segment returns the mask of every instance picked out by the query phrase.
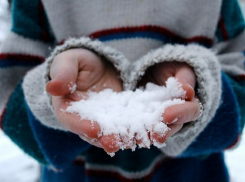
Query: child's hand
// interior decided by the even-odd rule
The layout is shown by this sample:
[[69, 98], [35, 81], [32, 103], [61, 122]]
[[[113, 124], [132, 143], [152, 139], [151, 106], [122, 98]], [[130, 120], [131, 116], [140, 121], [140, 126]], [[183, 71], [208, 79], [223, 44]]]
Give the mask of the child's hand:
[[[87, 120], [81, 121], [79, 116], [75, 114], [70, 114], [64, 111], [69, 105], [70, 101], [77, 101], [86, 98], [86, 92], [89, 90], [96, 91], [100, 91], [106, 88], [110, 88], [117, 92], [122, 91], [122, 82], [119, 78], [118, 74], [114, 67], [109, 63], [103, 60], [95, 54], [90, 51], [83, 49], [71, 49], [57, 55], [53, 61], [50, 71], [50, 75], [51, 81], [46, 85], [46, 89], [48, 93], [52, 95], [52, 104], [57, 118], [62, 125], [69, 130], [95, 146], [104, 148], [108, 152], [116, 152], [119, 148], [115, 143], [116, 139], [114, 135], [108, 136], [98, 136], [100, 129], [99, 125], [96, 123], [92, 124], [91, 122]], [[75, 90], [74, 84], [78, 85]]]
[[199, 116], [200, 110], [200, 105], [195, 97], [195, 93], [193, 88], [195, 88], [196, 84], [196, 78], [195, 74], [193, 70], [190, 66], [185, 63], [173, 62], [166, 63], [162, 63], [152, 67], [148, 70], [141, 80], [138, 86], [143, 86], [147, 83], [150, 82], [154, 83], [158, 85], [164, 85], [166, 80], [170, 77], [174, 77], [178, 79], [178, 81], [183, 84], [183, 88], [186, 92], [186, 99], [185, 97], [186, 102], [183, 104], [171, 106], [166, 109], [163, 115], [165, 122], [171, 130], [170, 130], [161, 140], [157, 134], [153, 135], [154, 138], [162, 141], [163, 143], [169, 137], [173, 135], [180, 130], [183, 126], [183, 124], [194, 120]]

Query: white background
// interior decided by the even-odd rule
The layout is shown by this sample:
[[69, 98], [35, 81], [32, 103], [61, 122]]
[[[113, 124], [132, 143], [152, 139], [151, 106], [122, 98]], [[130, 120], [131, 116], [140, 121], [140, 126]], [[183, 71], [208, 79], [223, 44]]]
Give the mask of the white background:
[[[0, 131], [0, 182], [38, 182], [39, 170], [40, 172], [39, 166], [33, 159], [26, 155], [16, 146]], [[239, 147], [230, 151], [228, 151], [225, 153], [228, 166], [231, 176], [231, 182], [245, 182], [245, 136], [244, 134]], [[10, 27], [9, 23], [10, 19], [8, 15], [7, 6], [6, 0], [0, 0], [0, 42], [3, 40]], [[245, 0], [242, 0], [242, 7], [245, 13]]]

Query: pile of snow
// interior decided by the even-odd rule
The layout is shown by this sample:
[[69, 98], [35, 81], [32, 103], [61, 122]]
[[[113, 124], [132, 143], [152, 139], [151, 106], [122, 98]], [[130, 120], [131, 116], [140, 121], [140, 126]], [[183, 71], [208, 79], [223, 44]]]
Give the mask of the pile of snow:
[[[117, 93], [110, 89], [106, 89], [98, 93], [94, 92], [88, 92], [88, 98], [75, 102], [71, 102], [71, 104], [66, 111], [70, 113], [78, 113], [82, 120], [88, 120], [97, 122], [101, 129], [101, 135], [109, 135], [113, 134], [119, 138], [123, 138], [123, 143], [118, 143], [118, 145], [122, 150], [127, 146], [132, 146], [133, 151], [135, 149], [136, 145], [134, 138], [143, 142], [138, 147], [150, 147], [151, 143], [148, 134], [156, 133], [162, 137], [164, 137], [169, 129], [166, 124], [163, 123], [164, 119], [162, 115], [167, 107], [178, 104], [183, 104], [185, 101], [179, 98], [185, 98], [185, 92], [182, 87], [182, 84], [179, 83], [176, 78], [171, 77], [166, 82], [166, 86], [159, 86], [152, 83], [148, 83], [145, 88], [140, 88], [133, 91], [130, 90]], [[153, 140], [153, 145], [160, 148], [166, 145]]]

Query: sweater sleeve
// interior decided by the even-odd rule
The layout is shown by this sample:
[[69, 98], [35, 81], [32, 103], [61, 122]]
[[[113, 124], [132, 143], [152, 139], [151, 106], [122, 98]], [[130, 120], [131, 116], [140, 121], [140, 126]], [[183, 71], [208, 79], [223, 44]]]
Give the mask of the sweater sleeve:
[[[197, 140], [190, 145], [182, 155], [185, 156], [193, 155], [193, 153], [201, 154], [204, 153], [218, 152], [227, 149], [236, 147], [239, 142], [244, 126], [245, 118], [245, 106], [244, 102], [245, 96], [245, 71], [244, 62], [245, 58], [244, 54], [245, 46], [244, 42], [245, 40], [245, 23], [239, 4], [236, 0], [231, 0], [227, 1], [223, 1], [219, 20], [216, 32], [216, 42], [213, 48], [215, 50], [223, 72], [222, 79], [222, 95], [221, 104], [207, 128], [198, 136]], [[217, 142], [211, 142], [212, 140]]]
[[180, 131], [166, 141], [167, 146], [160, 149], [169, 156], [193, 156], [222, 151], [232, 146], [237, 142], [242, 130], [244, 123], [244, 106], [243, 102], [245, 93], [244, 90], [244, 32], [245, 26], [243, 17], [237, 0], [229, 0], [223, 1], [220, 14], [220, 19], [217, 23], [218, 27], [214, 36], [214, 42], [212, 48], [207, 48], [203, 46], [190, 44], [188, 45], [166, 45], [156, 50], [151, 51], [137, 62], [132, 69], [137, 70], [131, 77], [132, 89], [136, 85], [141, 75], [151, 66], [159, 63], [175, 61], [188, 63], [193, 69], [197, 78], [197, 93], [203, 105], [204, 109], [202, 117], [185, 125]]
[[[42, 10], [38, 11], [32, 11], [25, 14], [23, 9], [32, 9], [39, 4], [36, 3], [30, 4], [24, 6], [25, 2], [19, 1], [13, 1], [11, 6], [12, 20], [12, 27], [5, 40], [1, 45], [0, 52], [0, 77], [1, 75], [0, 83], [1, 87], [0, 92], [0, 108], [1, 118], [0, 123], [1, 127], [4, 131], [12, 140], [14, 142], [27, 153], [33, 157], [39, 160], [39, 162], [46, 164], [47, 162], [39, 148], [37, 142], [34, 137], [27, 119], [27, 114], [24, 105], [24, 97], [21, 93], [21, 84], [15, 85], [22, 80], [27, 71], [38, 65], [43, 63], [48, 53], [48, 48], [52, 39], [48, 32], [48, 27], [45, 21], [39, 24], [35, 23], [39, 17], [45, 18]], [[45, 38], [41, 36], [46, 34]]]
[[[72, 162], [76, 156], [89, 148], [91, 145], [84, 141], [74, 134], [49, 128], [42, 124], [33, 111], [28, 102], [33, 102], [39, 104], [47, 103], [48, 97], [44, 92], [44, 86], [40, 90], [38, 98], [32, 98], [28, 97], [29, 93], [22, 82], [36, 70], [41, 78], [43, 74], [42, 72], [45, 65], [44, 61], [50, 53], [49, 48], [53, 46], [54, 38], [49, 26], [48, 20], [40, 0], [33, 0], [31, 3], [27, 0], [13, 0], [11, 5], [12, 19], [12, 28], [6, 39], [1, 45], [0, 58], [0, 83], [1, 87], [0, 92], [0, 113], [1, 111], [0, 125], [6, 135], [25, 152], [41, 163], [57, 169], [62, 169], [68, 164]], [[48, 118], [55, 119], [54, 115], [49, 108], [44, 108], [41, 112]], [[35, 83], [40, 83], [42, 79], [34, 75]], [[35, 86], [40, 85], [33, 85], [29, 88], [36, 90]]]
[[206, 154], [217, 152], [236, 147], [239, 142], [243, 130], [245, 119], [245, 106], [244, 102], [245, 96], [245, 71], [244, 62], [245, 58], [244, 54], [245, 44], [245, 22], [237, 0], [229, 0], [227, 1], [223, 1], [221, 9], [221, 13], [216, 32], [216, 42], [212, 49], [216, 51], [217, 57], [221, 65], [222, 73], [222, 92], [221, 103], [213, 118], [211, 120], [209, 125], [204, 130], [180, 156], [188, 156]]
[[[244, 61], [245, 59], [244, 55], [245, 43], [245, 22], [237, 0], [222, 1], [220, 17], [215, 35], [216, 41], [211, 49], [215, 51], [216, 57], [221, 67], [221, 97], [219, 105], [214, 115], [207, 120], [208, 124], [203, 130], [179, 155], [182, 157], [206, 154], [222, 151], [226, 149], [232, 148], [238, 144], [244, 126], [245, 118], [245, 106], [244, 102], [245, 96], [245, 83], [244, 79], [245, 73]], [[219, 85], [217, 82], [212, 90], [212, 95], [216, 90]]]

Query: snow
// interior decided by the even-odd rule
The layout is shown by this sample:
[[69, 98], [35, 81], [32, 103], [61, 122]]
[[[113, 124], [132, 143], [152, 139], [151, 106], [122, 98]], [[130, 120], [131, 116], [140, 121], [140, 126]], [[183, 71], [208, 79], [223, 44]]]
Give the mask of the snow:
[[[40, 172], [39, 165], [34, 160], [25, 154], [3, 134], [0, 129], [0, 154], [1, 152], [0, 159], [0, 182], [38, 182], [39, 170]], [[236, 149], [228, 151], [225, 153], [227, 165], [230, 172], [231, 178], [231, 182], [245, 182], [245, 172], [244, 174], [245, 166], [245, 133], [242, 137], [240, 144]], [[0, 0], [0, 43], [4, 38], [7, 32], [10, 28], [9, 22], [9, 18], [7, 10], [6, 11], [7, 5], [7, 0]], [[242, 8], [245, 12], [245, 1], [242, 5]]]
[[[117, 144], [122, 150], [128, 146], [132, 146], [132, 150], [136, 149], [135, 137], [143, 142], [138, 146], [150, 148], [151, 142], [148, 136], [149, 133], [152, 136], [154, 132], [163, 137], [169, 129], [166, 124], [163, 123], [164, 119], [162, 115], [167, 107], [178, 104], [182, 104], [186, 101], [180, 99], [185, 97], [185, 92], [182, 87], [182, 84], [178, 82], [176, 78], [172, 77], [166, 81], [166, 86], [159, 86], [152, 83], [148, 83], [145, 88], [139, 88], [134, 91], [129, 90], [117, 93], [110, 89], [105, 89], [100, 92], [88, 92], [88, 98], [75, 102], [71, 102], [66, 111], [70, 113], [75, 113], [79, 115], [82, 120], [88, 120], [97, 122], [101, 129], [101, 135], [109, 135], [113, 134], [119, 138], [123, 138], [123, 142], [117, 141]], [[153, 145], [160, 148], [166, 145], [153, 140]]]
[[77, 85], [75, 83], [71, 82], [70, 83], [68, 86], [69, 90], [70, 90], [70, 94], [72, 94], [76, 91]]
[[228, 167], [228, 169], [230, 173], [231, 179], [232, 179], [231, 182], [245, 182], [245, 172], [244, 174], [245, 168], [245, 133], [244, 133], [240, 142], [239, 146], [236, 146], [238, 147], [233, 149], [225, 151], [225, 157]]
[[1, 151], [0, 160], [0, 182], [33, 182], [37, 181], [39, 174], [39, 166], [37, 162], [36, 161], [25, 154], [14, 144], [13, 144], [11, 140], [4, 135], [2, 131], [0, 131], [0, 153]]

